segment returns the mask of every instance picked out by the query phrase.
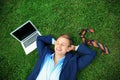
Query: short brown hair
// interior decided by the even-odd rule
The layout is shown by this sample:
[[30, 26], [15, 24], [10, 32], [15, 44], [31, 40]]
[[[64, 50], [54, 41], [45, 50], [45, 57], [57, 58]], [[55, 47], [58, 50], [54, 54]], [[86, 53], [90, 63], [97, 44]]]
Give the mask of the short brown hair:
[[61, 34], [58, 38], [62, 37], [68, 39], [70, 43], [71, 46], [73, 43], [71, 36], [68, 34]]

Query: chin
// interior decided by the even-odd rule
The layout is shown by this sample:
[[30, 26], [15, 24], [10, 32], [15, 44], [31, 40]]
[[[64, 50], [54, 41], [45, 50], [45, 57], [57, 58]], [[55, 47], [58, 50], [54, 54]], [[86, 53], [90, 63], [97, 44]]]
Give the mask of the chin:
[[55, 51], [55, 54], [63, 54], [61, 52], [57, 51]]
[[54, 52], [57, 54], [62, 54], [60, 52], [56, 51]]

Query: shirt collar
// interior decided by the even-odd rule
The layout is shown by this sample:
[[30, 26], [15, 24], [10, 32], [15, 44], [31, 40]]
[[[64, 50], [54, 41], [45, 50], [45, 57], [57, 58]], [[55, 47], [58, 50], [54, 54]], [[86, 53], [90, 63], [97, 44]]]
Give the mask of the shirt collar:
[[[61, 58], [58, 62], [59, 63], [63, 63], [63, 62], [65, 58], [65, 56]], [[50, 55], [50, 57], [53, 61], [54, 60], [54, 56], [55, 54], [54, 53]]]

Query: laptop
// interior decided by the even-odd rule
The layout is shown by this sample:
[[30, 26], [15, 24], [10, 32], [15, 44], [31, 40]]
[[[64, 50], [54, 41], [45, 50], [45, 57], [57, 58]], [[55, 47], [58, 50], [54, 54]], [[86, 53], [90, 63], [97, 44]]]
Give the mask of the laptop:
[[22, 46], [26, 54], [27, 55], [37, 48], [36, 44], [36, 40], [37, 36], [41, 35], [41, 34], [37, 29], [33, 23], [29, 20], [27, 21], [19, 27], [18, 28], [14, 30], [10, 33], [11, 35], [12, 36], [21, 43]]

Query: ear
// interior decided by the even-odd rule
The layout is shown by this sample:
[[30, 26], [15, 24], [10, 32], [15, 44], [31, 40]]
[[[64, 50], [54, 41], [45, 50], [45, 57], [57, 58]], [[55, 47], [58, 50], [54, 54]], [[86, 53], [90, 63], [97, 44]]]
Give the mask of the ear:
[[68, 52], [73, 50], [74, 51], [75, 50], [75, 46], [73, 45], [69, 46], [69, 47], [67, 51]]
[[69, 46], [67, 50], [67, 52], [70, 52], [72, 50], [72, 46]]

